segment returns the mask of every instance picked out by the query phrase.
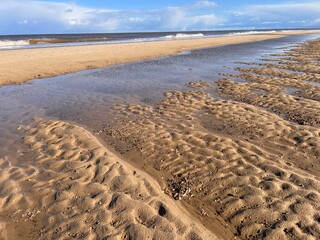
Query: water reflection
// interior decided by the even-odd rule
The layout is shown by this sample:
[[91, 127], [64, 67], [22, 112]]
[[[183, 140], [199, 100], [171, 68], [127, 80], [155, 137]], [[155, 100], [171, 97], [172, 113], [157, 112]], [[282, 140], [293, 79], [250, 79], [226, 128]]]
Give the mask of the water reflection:
[[108, 121], [108, 110], [114, 103], [133, 102], [142, 102], [155, 103], [161, 99], [165, 91], [178, 89], [182, 90], [187, 89], [184, 84], [190, 81], [197, 81], [202, 80], [214, 82], [222, 78], [218, 73], [235, 73], [234, 68], [240, 66], [234, 62], [259, 61], [264, 54], [283, 52], [283, 47], [316, 37], [317, 36], [294, 36], [252, 43], [225, 46], [187, 52], [173, 56], [92, 70], [88, 70], [66, 75], [34, 81], [23, 85], [0, 87], [0, 142], [1, 146], [0, 158], [17, 152], [19, 133], [16, 129], [18, 125], [30, 123], [33, 117], [49, 117], [72, 121], [87, 126], [89, 129]]

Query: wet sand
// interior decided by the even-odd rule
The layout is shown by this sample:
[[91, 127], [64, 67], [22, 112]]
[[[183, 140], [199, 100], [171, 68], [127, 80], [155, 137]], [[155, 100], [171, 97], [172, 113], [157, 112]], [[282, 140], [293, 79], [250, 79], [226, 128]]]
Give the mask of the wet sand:
[[25, 82], [29, 80], [50, 77], [82, 70], [97, 68], [141, 60], [173, 55], [187, 50], [198, 49], [209, 47], [248, 42], [277, 38], [287, 35], [294, 34], [311, 34], [319, 31], [289, 31], [281, 34], [277, 33], [266, 35], [237, 36], [199, 39], [151, 42], [114, 44], [85, 46], [52, 48], [28, 49], [0, 51], [0, 85], [15, 84]]
[[77, 123], [58, 120], [37, 119], [32, 123], [17, 128], [24, 136], [21, 142], [24, 147], [18, 162], [7, 157], [0, 160], [1, 175], [0, 180], [0, 238], [9, 239], [96, 239], [105, 237], [112, 239], [320, 239], [320, 233], [320, 132], [319, 76], [320, 40], [285, 49], [283, 53], [267, 56], [259, 62], [241, 62], [235, 74], [220, 72], [221, 79], [215, 83], [204, 80], [186, 83], [187, 90], [166, 91], [162, 100], [154, 104], [147, 101], [140, 103], [117, 104], [107, 111], [100, 113], [106, 124], [91, 133]]

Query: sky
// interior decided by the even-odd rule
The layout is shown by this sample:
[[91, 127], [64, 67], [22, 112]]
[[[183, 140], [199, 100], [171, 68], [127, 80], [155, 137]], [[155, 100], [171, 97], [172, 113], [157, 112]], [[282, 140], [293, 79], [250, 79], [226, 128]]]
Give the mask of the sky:
[[121, 32], [169, 31], [229, 30], [234, 29], [267, 29], [290, 28], [320, 28], [320, 0], [293, 0], [289, 1], [283, 0], [218, 0], [214, 1], [198, 0], [179, 0], [173, 1], [163, 0], [159, 1], [141, 0], [29, 0], [0, 0], [0, 35], [19, 34], [96, 33]]

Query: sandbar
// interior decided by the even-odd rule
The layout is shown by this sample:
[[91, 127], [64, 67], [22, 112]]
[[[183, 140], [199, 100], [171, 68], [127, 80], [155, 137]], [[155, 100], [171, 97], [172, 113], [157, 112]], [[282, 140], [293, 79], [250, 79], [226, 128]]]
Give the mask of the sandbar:
[[183, 51], [233, 44], [243, 43], [278, 38], [288, 35], [297, 34], [308, 34], [319, 33], [319, 31], [290, 31], [277, 33], [241, 36], [233, 36], [209, 38], [179, 40], [167, 41], [111, 44], [61, 47], [8, 50], [0, 51], [0, 86], [6, 85], [23, 83], [30, 80], [51, 77], [87, 69], [93, 69], [113, 65], [173, 55]]

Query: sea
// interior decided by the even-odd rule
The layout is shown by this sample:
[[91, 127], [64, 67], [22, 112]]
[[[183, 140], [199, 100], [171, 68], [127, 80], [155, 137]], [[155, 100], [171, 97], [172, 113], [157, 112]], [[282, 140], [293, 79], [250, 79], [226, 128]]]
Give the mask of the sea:
[[105, 33], [83, 34], [51, 34], [29, 35], [0, 35], [0, 50], [5, 50], [27, 48], [36, 48], [55, 47], [87, 45], [108, 44], [113, 43], [136, 42], [163, 41], [167, 41], [181, 39], [203, 38], [214, 37], [218, 37], [238, 35], [264, 34], [269, 33], [284, 32], [289, 30], [283, 29], [279, 30], [253, 30], [213, 31], [199, 31], [177, 32], [152, 32], [130, 33]]

